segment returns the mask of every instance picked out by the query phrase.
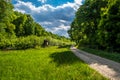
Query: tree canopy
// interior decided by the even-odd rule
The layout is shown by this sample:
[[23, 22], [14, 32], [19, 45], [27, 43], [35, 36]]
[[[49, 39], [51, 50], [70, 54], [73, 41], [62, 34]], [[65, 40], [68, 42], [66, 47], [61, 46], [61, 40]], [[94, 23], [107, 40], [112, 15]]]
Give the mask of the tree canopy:
[[84, 4], [80, 6], [80, 7], [76, 13], [76, 15], [74, 21], [71, 23], [71, 27], [69, 31], [68, 30], [69, 35], [73, 41], [74, 40], [79, 46], [84, 46], [92, 48], [103, 49], [101, 50], [116, 51], [120, 51], [120, 4], [120, 0], [85, 0]]
[[11, 5], [10, 0], [0, 0], [0, 49], [5, 49], [9, 48], [14, 49], [22, 49], [33, 48], [37, 46], [41, 46], [44, 40], [45, 39], [49, 39], [49, 41], [51, 41], [50, 45], [62, 45], [66, 44], [71, 43], [69, 39], [65, 37], [57, 35], [58, 34], [54, 34], [45, 30], [39, 23], [35, 22], [33, 18], [28, 14], [24, 14], [13, 10], [14, 8], [12, 4]]
[[50, 36], [56, 38], [64, 38], [66, 37], [59, 36], [50, 32], [47, 32], [41, 25], [34, 21], [34, 19], [28, 14], [24, 14], [13, 10], [14, 7], [13, 6], [10, 2], [10, 0], [0, 0], [0, 31], [1, 39], [3, 35], [7, 37], [14, 36], [19, 37], [32, 35], [41, 36]]

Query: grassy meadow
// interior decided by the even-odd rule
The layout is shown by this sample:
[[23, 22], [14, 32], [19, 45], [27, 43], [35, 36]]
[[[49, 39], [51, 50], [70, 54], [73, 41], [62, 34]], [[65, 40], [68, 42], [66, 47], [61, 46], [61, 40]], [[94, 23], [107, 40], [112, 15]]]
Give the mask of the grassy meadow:
[[32, 49], [22, 50], [18, 50], [4, 51], [0, 51], [0, 80], [109, 80], [105, 78], [97, 72], [92, 69], [86, 64], [75, 56], [68, 48], [67, 48], [50, 47], [46, 48]]

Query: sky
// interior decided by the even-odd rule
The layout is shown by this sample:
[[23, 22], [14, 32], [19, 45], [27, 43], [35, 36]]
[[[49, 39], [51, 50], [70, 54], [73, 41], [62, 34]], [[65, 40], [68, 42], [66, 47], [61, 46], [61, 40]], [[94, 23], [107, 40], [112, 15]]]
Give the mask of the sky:
[[12, 4], [14, 5], [14, 10], [17, 11], [24, 13], [30, 14], [33, 18], [34, 20], [45, 28], [46, 30], [59, 35], [63, 36], [68, 37], [68, 33], [66, 32], [70, 29], [70, 25], [73, 20], [75, 16], [75, 13], [82, 3], [84, 1], [80, 0], [12, 0]]

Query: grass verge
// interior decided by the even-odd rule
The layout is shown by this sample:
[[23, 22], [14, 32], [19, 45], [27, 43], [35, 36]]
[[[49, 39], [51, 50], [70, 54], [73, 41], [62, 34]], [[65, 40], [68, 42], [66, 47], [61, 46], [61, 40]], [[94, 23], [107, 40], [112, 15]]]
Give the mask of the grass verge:
[[120, 63], [120, 54], [118, 53], [112, 53], [99, 50], [92, 49], [83, 47], [79, 48], [79, 49], [90, 53], [96, 55], [109, 59]]
[[92, 69], [86, 64], [75, 56], [68, 48], [67, 48], [49, 47], [48, 48], [32, 49], [24, 50], [6, 51], [0, 51], [0, 80], [107, 80], [106, 78], [101, 75], [97, 72]]

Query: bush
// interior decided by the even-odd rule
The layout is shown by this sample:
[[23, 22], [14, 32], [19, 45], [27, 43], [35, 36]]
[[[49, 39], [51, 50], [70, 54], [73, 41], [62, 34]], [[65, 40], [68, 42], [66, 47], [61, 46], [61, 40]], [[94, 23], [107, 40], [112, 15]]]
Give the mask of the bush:
[[41, 37], [33, 36], [29, 36], [27, 37], [22, 37], [17, 39], [19, 40], [17, 40], [15, 45], [16, 49], [21, 49], [34, 48], [37, 46], [41, 46], [43, 42], [43, 38]]
[[22, 37], [13, 39], [6, 39], [8, 38], [1, 39], [0, 44], [0, 49], [22, 49], [33, 48], [37, 46], [41, 46], [43, 42], [43, 38], [42, 38], [35, 36], [30, 36], [26, 37]]
[[32, 36], [28, 36], [26, 37], [12, 38], [9, 39], [7, 38], [0, 39], [0, 49], [25, 49], [32, 48], [41, 47], [43, 43], [43, 42], [46, 38], [49, 42], [49, 46], [61, 46], [70, 45], [74, 44], [70, 41], [69, 40], [67, 41], [62, 40], [54, 39], [50, 37], [44, 37], [46, 36], [42, 37]]

